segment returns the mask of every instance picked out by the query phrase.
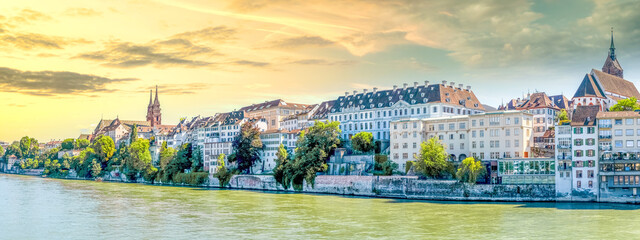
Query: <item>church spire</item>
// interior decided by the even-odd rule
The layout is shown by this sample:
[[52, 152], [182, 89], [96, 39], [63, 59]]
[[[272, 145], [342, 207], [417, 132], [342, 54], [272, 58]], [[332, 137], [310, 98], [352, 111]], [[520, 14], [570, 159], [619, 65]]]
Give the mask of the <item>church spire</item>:
[[158, 94], [158, 87], [156, 84], [156, 92], [155, 96], [154, 105], [159, 105]]
[[613, 34], [613, 27], [611, 27], [611, 39], [610, 50], [609, 54], [611, 59], [614, 60], [616, 60], [615, 50]]
[[150, 90], [150, 95], [149, 106], [153, 105], [152, 104], [153, 90]]

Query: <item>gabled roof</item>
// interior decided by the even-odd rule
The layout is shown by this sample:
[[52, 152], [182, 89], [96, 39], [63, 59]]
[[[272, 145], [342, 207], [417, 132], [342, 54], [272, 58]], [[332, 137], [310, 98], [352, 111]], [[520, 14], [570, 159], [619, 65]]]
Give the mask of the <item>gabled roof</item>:
[[534, 93], [530, 95], [529, 99], [522, 104], [521, 106], [517, 107], [517, 110], [526, 110], [530, 109], [547, 108], [554, 108], [558, 109], [554, 105], [552, 100], [543, 92], [537, 92], [539, 93]]
[[606, 98], [604, 92], [597, 83], [596, 80], [593, 75], [589, 74], [586, 74], [576, 92], [573, 97], [573, 98], [580, 97], [593, 97]]
[[570, 101], [563, 95], [556, 95], [552, 96], [549, 96], [549, 97], [555, 106], [561, 109], [565, 109], [565, 110], [570, 108]]
[[587, 106], [577, 106], [572, 115], [571, 124], [571, 126], [595, 126], [596, 124], [596, 119], [601, 106], [598, 105], [591, 105]]
[[594, 69], [593, 68], [591, 73], [602, 85], [604, 91], [621, 95], [627, 97], [635, 97], [640, 100], [640, 93], [632, 82], [626, 80], [622, 78]]
[[275, 99], [277, 100], [267, 101], [263, 102], [265, 103], [254, 104], [241, 108], [240, 111], [250, 112], [275, 107], [283, 107], [293, 109], [298, 109], [302, 110], [308, 107], [309, 106], [305, 104], [289, 103], [281, 99]]
[[329, 100], [331, 101], [326, 101], [319, 104], [315, 110], [309, 118], [310, 120], [314, 120], [327, 119], [329, 114], [332, 110], [336, 102], [336, 100]]

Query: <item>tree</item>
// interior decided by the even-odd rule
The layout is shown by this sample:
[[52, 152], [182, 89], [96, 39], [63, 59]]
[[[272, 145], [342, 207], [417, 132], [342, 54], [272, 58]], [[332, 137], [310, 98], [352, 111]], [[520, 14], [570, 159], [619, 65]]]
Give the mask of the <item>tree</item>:
[[276, 182], [280, 183], [283, 187], [283, 188], [288, 189], [290, 180], [286, 178], [285, 172], [287, 164], [289, 164], [290, 158], [289, 160], [289, 155], [286, 149], [283, 144], [280, 144], [280, 145], [276, 154], [277, 158], [276, 159], [276, 164], [273, 171], [273, 175], [276, 181]]
[[230, 181], [233, 175], [233, 171], [226, 168], [225, 161], [224, 162], [225, 156], [225, 154], [220, 154], [217, 159], [217, 167], [216, 172], [214, 175], [214, 177], [218, 178], [220, 187], [225, 187]]
[[559, 114], [558, 117], [558, 121], [561, 122], [567, 121], [569, 120], [567, 112], [565, 109], [562, 109]]
[[5, 151], [5, 150], [1, 145], [0, 147], [0, 157], [4, 157]]
[[191, 170], [192, 172], [196, 172], [203, 171], [204, 164], [203, 163], [203, 151], [201, 147], [200, 146], [196, 146], [192, 151], [191, 163]]
[[138, 135], [137, 126], [135, 123], [132, 127], [132, 129], [130, 135], [129, 144], [131, 144], [137, 141], [138, 139]]
[[480, 160], [476, 160], [476, 159], [472, 157], [468, 157], [462, 161], [462, 163], [458, 169], [456, 175], [457, 179], [462, 182], [472, 183], [476, 183], [478, 177], [483, 175], [486, 171], [483, 165]]
[[151, 166], [152, 168], [151, 160], [152, 162], [151, 154], [149, 150], [149, 141], [145, 139], [137, 139], [135, 142], [131, 143], [128, 149], [128, 157], [126, 158], [124, 163], [127, 174], [132, 178], [138, 174], [149, 170], [150, 175], [152, 171]]
[[329, 122], [325, 122], [315, 121], [314, 125], [306, 130], [302, 131], [296, 144], [295, 157], [294, 161], [290, 161], [285, 165], [284, 182], [283, 186], [292, 186], [297, 190], [302, 190], [304, 180], [313, 187], [317, 172], [321, 172], [326, 171], [327, 167], [326, 162], [333, 151], [340, 143], [339, 134], [340, 136], [339, 122], [335, 121]]
[[170, 147], [167, 147], [167, 142], [164, 142], [161, 148], [159, 156], [159, 162], [158, 164], [159, 168], [158, 172], [157, 179], [161, 179], [162, 182], [166, 182], [170, 181], [171, 176], [167, 174], [167, 168], [170, 162], [174, 161], [173, 160], [176, 156], [176, 150]]
[[389, 158], [385, 155], [376, 155], [375, 157], [374, 170], [374, 175], [378, 175], [389, 176], [394, 174], [392, 173], [398, 169], [398, 164], [388, 159]]
[[373, 140], [373, 134], [369, 132], [360, 132], [356, 134], [351, 138], [352, 149], [357, 151], [365, 153], [369, 152], [374, 149]]
[[444, 145], [439, 142], [437, 138], [433, 137], [426, 142], [421, 143], [421, 148], [419, 153], [416, 157], [414, 165], [416, 172], [417, 172], [427, 177], [431, 177], [436, 178], [442, 176], [444, 170], [445, 172], [450, 164], [447, 160], [448, 153], [445, 150]]
[[637, 103], [637, 99], [635, 97], [631, 97], [631, 98], [619, 100], [615, 105], [610, 108], [610, 111], [633, 111], [638, 110], [640, 109], [640, 105]]
[[19, 146], [19, 142], [15, 142], [13, 143], [7, 147], [7, 148], [4, 155], [4, 160], [6, 163], [7, 158], [12, 155], [14, 155], [19, 159], [20, 159], [24, 156], [22, 156], [22, 152]]
[[61, 150], [71, 150], [75, 148], [75, 139], [71, 138], [67, 138], [69, 139], [65, 139], [61, 144]]
[[111, 137], [103, 135], [99, 135], [90, 146], [94, 151], [95, 155], [99, 162], [103, 162], [106, 163], [113, 155], [115, 151], [115, 144]]
[[102, 171], [101, 164], [97, 161], [94, 159], [91, 164], [91, 176], [94, 178], [98, 177]]
[[75, 143], [75, 148], [78, 149], [83, 149], [87, 148], [90, 144], [90, 141], [86, 139], [77, 139]]
[[260, 132], [258, 128], [253, 123], [249, 122], [245, 122], [241, 127], [240, 132], [234, 139], [232, 146], [234, 150], [235, 158], [233, 159], [229, 159], [230, 162], [236, 162], [238, 170], [243, 173], [249, 173], [252, 167], [255, 163], [260, 161], [260, 153], [262, 150], [263, 146], [262, 142], [260, 138]]
[[39, 149], [39, 145], [37, 140], [36, 139], [26, 136], [20, 139], [19, 146], [20, 152], [21, 157], [26, 158], [34, 158], [37, 154]]

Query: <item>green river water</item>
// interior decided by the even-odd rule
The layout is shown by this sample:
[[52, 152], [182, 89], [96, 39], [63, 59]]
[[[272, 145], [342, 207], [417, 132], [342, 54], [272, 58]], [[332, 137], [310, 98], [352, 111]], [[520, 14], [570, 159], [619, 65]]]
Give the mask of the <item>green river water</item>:
[[51, 179], [25, 176], [0, 174], [0, 239], [376, 239], [380, 238], [389, 239], [640, 239], [640, 206], [616, 204], [591, 204], [450, 202], [433, 202], [351, 197], [328, 195], [300, 194], [153, 186], [148, 185]]

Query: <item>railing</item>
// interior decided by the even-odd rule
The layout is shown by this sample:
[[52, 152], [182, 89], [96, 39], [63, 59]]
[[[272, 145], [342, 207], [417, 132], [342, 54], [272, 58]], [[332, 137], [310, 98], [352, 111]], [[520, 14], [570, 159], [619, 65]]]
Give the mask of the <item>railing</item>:
[[557, 156], [556, 159], [559, 160], [571, 160], [572, 158], [572, 156], [568, 155], [570, 156]]
[[599, 150], [604, 151], [611, 151], [612, 149], [612, 147], [610, 146], [599, 146]]
[[613, 137], [610, 135], [599, 135], [599, 139], [610, 139]]
[[599, 124], [598, 127], [601, 128], [611, 128], [612, 126], [612, 124]]
[[557, 147], [560, 149], [566, 149], [571, 148], [571, 145], [558, 145]]

